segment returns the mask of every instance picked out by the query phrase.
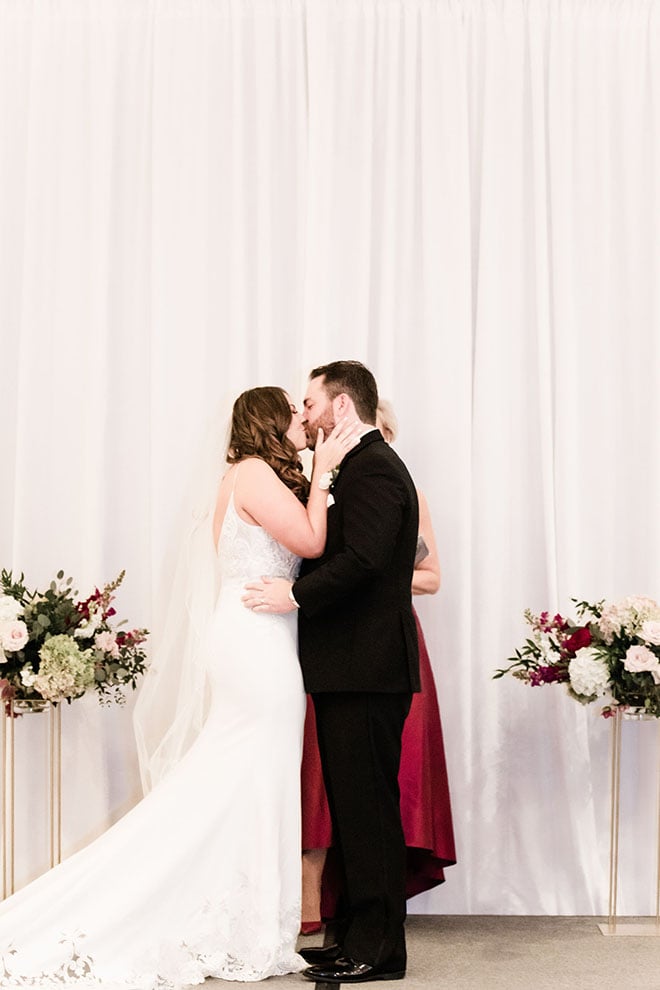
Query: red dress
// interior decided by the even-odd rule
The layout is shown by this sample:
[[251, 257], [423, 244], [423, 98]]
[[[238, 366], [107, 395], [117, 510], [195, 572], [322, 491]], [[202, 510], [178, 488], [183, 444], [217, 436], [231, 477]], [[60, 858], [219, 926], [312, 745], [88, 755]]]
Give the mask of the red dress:
[[[419, 644], [421, 691], [414, 695], [402, 736], [402, 752], [399, 780], [402, 821], [407, 848], [407, 897], [412, 896], [442, 883], [445, 879], [443, 868], [456, 863], [452, 818], [441, 724], [434, 678], [421, 626], [415, 612]], [[301, 776], [302, 790], [302, 850], [332, 847], [332, 826], [322, 776], [313, 703], [308, 697]], [[322, 917], [329, 918], [334, 916], [339, 884], [336, 865], [329, 853], [323, 880]]]

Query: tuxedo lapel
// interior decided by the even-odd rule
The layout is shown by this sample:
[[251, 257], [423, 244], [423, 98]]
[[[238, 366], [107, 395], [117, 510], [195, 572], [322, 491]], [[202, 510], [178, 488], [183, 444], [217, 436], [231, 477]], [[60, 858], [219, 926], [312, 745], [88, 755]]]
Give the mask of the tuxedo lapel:
[[375, 442], [385, 442], [383, 437], [379, 430], [374, 428], [362, 437], [359, 443], [346, 454], [340, 464], [338, 472], [332, 487], [333, 491], [341, 476], [342, 472], [347, 463], [365, 449]]

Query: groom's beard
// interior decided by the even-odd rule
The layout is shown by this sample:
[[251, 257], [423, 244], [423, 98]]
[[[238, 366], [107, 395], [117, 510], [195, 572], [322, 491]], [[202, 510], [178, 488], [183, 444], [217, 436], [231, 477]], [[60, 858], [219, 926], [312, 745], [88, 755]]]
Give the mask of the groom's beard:
[[335, 427], [336, 423], [332, 411], [330, 410], [323, 414], [313, 423], [307, 423], [305, 427], [307, 438], [307, 447], [311, 450], [315, 450], [317, 438], [319, 427], [323, 430], [324, 439], [326, 439]]

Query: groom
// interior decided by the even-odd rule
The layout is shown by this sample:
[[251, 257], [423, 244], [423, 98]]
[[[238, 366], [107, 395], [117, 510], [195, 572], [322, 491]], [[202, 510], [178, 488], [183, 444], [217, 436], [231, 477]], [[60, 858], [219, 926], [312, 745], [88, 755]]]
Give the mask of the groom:
[[415, 487], [405, 466], [376, 428], [377, 386], [371, 371], [357, 361], [338, 361], [312, 370], [304, 402], [308, 446], [312, 446], [320, 426], [327, 437], [340, 417], [361, 420], [361, 442], [346, 455], [330, 490], [326, 548], [320, 559], [304, 560], [300, 576], [293, 586], [281, 578], [248, 587], [267, 591], [268, 612], [299, 608], [299, 650], [305, 688], [313, 697], [324, 778], [331, 812], [334, 837], [344, 873], [347, 913], [335, 946], [301, 951], [305, 959], [313, 964], [303, 975], [317, 982], [350, 983], [404, 978], [406, 963], [405, 934], [405, 844], [400, 816], [398, 778], [402, 730], [413, 692], [419, 690], [418, 650], [411, 598], [411, 585], [418, 529], [418, 507]]

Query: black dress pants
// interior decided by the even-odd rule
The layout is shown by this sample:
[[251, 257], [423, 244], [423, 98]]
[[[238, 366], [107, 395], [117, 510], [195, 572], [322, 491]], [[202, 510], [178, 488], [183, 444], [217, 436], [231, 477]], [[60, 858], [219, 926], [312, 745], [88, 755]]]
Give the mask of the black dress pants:
[[406, 913], [405, 879], [406, 849], [401, 821], [398, 776], [401, 752], [401, 735], [411, 701], [411, 694], [331, 692], [313, 695], [320, 752], [336, 844], [342, 868], [347, 911], [342, 931], [337, 933], [345, 955], [371, 965], [385, 965], [393, 971], [405, 970], [406, 958], [404, 926]]

